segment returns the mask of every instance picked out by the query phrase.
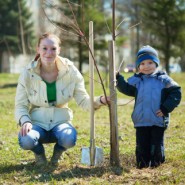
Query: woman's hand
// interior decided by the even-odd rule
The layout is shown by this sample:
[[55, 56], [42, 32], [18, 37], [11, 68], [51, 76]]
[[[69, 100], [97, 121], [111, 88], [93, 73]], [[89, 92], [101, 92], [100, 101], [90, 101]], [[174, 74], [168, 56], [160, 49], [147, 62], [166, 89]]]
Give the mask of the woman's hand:
[[107, 105], [107, 103], [108, 100], [108, 104], [110, 104], [110, 97], [108, 97], [107, 96], [107, 102], [106, 99], [105, 96], [101, 96], [100, 98], [100, 102], [105, 105]]
[[21, 128], [20, 133], [21, 136], [26, 136], [28, 132], [32, 129], [32, 124], [30, 122], [26, 122], [26, 124], [25, 122]]

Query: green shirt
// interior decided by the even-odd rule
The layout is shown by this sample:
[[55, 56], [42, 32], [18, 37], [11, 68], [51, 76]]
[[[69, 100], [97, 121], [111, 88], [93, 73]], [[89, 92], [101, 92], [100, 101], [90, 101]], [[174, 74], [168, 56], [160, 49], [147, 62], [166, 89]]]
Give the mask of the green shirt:
[[44, 82], [46, 83], [47, 89], [47, 94], [48, 102], [51, 102], [56, 101], [56, 81], [50, 83], [45, 81]]

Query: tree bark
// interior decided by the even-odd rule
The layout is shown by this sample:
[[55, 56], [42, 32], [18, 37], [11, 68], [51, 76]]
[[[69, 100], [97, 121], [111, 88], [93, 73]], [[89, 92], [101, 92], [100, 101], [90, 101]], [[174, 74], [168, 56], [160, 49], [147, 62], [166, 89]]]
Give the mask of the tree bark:
[[109, 79], [110, 87], [110, 104], [109, 108], [110, 114], [110, 143], [111, 147], [110, 156], [110, 164], [113, 166], [120, 166], [119, 153], [119, 145], [118, 134], [118, 130], [117, 111], [117, 101], [116, 86], [115, 67], [115, 54], [114, 45], [114, 41], [110, 41], [109, 44], [109, 75], [110, 81]]

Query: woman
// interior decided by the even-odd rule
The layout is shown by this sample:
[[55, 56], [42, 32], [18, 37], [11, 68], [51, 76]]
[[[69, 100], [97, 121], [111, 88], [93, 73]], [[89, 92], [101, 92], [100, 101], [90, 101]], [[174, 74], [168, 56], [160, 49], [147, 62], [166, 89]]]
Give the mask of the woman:
[[[21, 127], [18, 138], [19, 138], [19, 143], [22, 149], [34, 151], [36, 163], [40, 165], [46, 163], [45, 151], [42, 143], [47, 143], [56, 142], [51, 159], [52, 164], [57, 164], [62, 153], [69, 148], [73, 147], [76, 143], [77, 135], [76, 129], [72, 126], [71, 122], [73, 117], [72, 111], [68, 107], [68, 103], [73, 97], [79, 106], [86, 110], [90, 110], [90, 99], [84, 87], [84, 79], [72, 62], [65, 58], [59, 57], [60, 49], [60, 39], [55, 35], [49, 33], [45, 33], [39, 39], [37, 49], [37, 55], [34, 61], [29, 64], [20, 75], [17, 88], [15, 102], [15, 118]], [[102, 96], [97, 98], [94, 104], [95, 109], [106, 103], [105, 97]]]

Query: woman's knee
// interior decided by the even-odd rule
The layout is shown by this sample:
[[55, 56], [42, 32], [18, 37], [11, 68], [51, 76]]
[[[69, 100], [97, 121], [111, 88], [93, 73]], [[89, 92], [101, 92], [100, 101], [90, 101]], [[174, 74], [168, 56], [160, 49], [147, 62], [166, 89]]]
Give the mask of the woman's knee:
[[30, 150], [34, 148], [35, 147], [37, 142], [32, 138], [28, 135], [24, 136], [20, 136], [20, 134], [18, 140], [19, 138], [19, 144], [22, 149], [26, 150]]
[[58, 144], [63, 147], [67, 149], [72, 147], [76, 145], [77, 136], [77, 132], [76, 132], [75, 128], [71, 127], [67, 128], [65, 128], [59, 136], [58, 139]]

